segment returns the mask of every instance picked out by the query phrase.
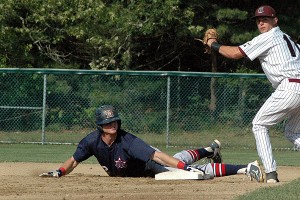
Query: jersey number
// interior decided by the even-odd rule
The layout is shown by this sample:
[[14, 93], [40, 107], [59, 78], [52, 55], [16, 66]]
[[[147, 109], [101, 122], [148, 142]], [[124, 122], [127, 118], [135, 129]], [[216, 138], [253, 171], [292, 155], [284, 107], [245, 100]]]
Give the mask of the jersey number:
[[[286, 35], [283, 35], [283, 39], [285, 40], [287, 44], [292, 57], [296, 57], [296, 54], [292, 46], [291, 42]], [[300, 53], [300, 49], [296, 43], [294, 41], [294, 43], [296, 47], [299, 51]]]

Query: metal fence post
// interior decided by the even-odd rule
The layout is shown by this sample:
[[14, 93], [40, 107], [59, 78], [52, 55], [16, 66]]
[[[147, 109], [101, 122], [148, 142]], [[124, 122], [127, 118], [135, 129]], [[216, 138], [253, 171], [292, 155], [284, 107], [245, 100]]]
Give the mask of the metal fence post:
[[43, 86], [44, 84], [43, 91], [43, 105], [42, 120], [42, 144], [46, 143], [45, 142], [45, 125], [46, 109], [46, 99], [47, 83], [47, 76], [45, 73], [44, 78], [44, 82]]
[[170, 76], [168, 76], [167, 81], [167, 99], [166, 114], [166, 146], [168, 149], [169, 145], [169, 118], [170, 110], [169, 112], [170, 104]]

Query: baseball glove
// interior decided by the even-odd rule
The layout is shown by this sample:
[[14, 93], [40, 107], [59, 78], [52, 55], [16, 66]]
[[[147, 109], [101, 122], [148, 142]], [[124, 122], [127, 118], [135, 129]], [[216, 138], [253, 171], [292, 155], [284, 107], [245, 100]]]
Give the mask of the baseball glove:
[[211, 53], [211, 49], [210, 48], [207, 44], [209, 39], [216, 39], [217, 41], [218, 37], [218, 34], [216, 29], [215, 28], [211, 28], [206, 30], [204, 35], [203, 40], [199, 39], [195, 39], [200, 41], [204, 44], [205, 48], [205, 52], [203, 53], [207, 53], [209, 54]]

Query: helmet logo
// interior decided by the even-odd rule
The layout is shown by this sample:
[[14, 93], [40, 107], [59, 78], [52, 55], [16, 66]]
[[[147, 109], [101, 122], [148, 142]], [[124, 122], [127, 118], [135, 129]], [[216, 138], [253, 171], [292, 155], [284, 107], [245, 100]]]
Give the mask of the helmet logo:
[[261, 14], [262, 13], [264, 13], [264, 7], [260, 7], [257, 12]]
[[106, 118], [111, 118], [115, 115], [114, 114], [112, 110], [107, 110], [103, 111], [103, 112]]

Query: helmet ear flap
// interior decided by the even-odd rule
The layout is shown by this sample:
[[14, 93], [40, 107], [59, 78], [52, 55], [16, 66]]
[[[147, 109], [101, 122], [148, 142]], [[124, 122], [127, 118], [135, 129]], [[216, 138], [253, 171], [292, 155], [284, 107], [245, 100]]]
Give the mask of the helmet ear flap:
[[98, 129], [100, 133], [103, 133], [103, 129], [101, 125], [97, 125], [97, 129]]
[[118, 125], [118, 130], [121, 129], [121, 120], [119, 120], [117, 121]]
[[[102, 132], [103, 134], [103, 129], [102, 125], [100, 125], [96, 124], [97, 128], [101, 134]], [[118, 130], [120, 130], [121, 126], [121, 120], [119, 120], [117, 121], [118, 125]]]

